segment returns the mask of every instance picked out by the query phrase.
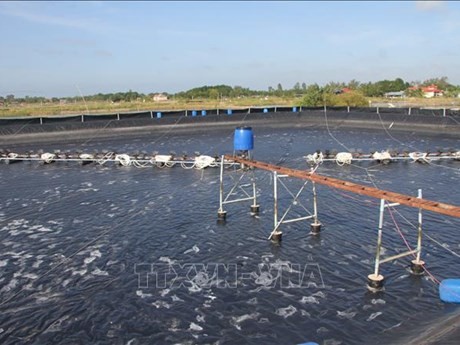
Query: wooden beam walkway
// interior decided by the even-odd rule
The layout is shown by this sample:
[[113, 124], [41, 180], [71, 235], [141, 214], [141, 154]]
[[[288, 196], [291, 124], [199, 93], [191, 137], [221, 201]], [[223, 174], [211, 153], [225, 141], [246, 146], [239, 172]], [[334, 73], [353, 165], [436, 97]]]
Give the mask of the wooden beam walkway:
[[421, 199], [416, 197], [379, 189], [358, 184], [335, 178], [324, 176], [306, 171], [288, 168], [254, 160], [250, 160], [235, 156], [226, 155], [225, 159], [249, 166], [269, 171], [276, 171], [282, 174], [302, 179], [307, 179], [319, 184], [325, 185], [330, 187], [358, 194], [385, 200], [403, 205], [426, 210], [450, 216], [460, 218], [460, 207], [458, 206], [425, 199]]

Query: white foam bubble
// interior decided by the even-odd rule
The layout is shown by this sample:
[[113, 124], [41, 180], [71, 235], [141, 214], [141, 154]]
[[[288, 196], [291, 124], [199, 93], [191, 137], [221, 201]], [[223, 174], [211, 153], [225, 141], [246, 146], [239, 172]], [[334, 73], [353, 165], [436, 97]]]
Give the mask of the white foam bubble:
[[65, 279], [62, 283], [61, 285], [64, 287], [66, 287], [71, 281], [71, 279]]
[[141, 290], [137, 290], [136, 293], [136, 295], [142, 298], [151, 297], [152, 297], [152, 294], [143, 293], [143, 291]]
[[94, 269], [91, 273], [92, 275], [101, 276], [107, 276], [109, 275], [108, 272], [101, 270], [98, 268]]
[[326, 294], [324, 292], [320, 291], [317, 292], [311, 295], [313, 296], [322, 298], [326, 298]]
[[99, 258], [103, 255], [101, 253], [97, 248], [96, 250], [92, 250], [89, 257], [84, 259], [85, 264], [88, 264], [92, 262], [97, 258]]
[[173, 302], [184, 302], [184, 300], [180, 298], [176, 295], [172, 295], [171, 298]]
[[255, 297], [251, 299], [246, 302], [247, 304], [256, 305], [258, 302], [257, 298]]
[[380, 315], [384, 313], [380, 312], [374, 312], [376, 313], [372, 313], [366, 321], [368, 321], [368, 322], [373, 320]]
[[189, 328], [190, 331], [202, 331], [203, 329], [202, 327], [198, 325], [193, 322], [191, 322]]
[[161, 257], [160, 256], [159, 261], [169, 263], [167, 264], [171, 264], [170, 265], [175, 263], [176, 261], [171, 259], [168, 257]]
[[239, 330], [241, 330], [241, 326], [239, 324], [247, 320], [256, 319], [261, 315], [257, 312], [254, 313], [242, 315], [238, 317], [232, 317], [231, 323]]
[[302, 316], [312, 317], [311, 316], [311, 314], [306, 311], [302, 309], [303, 310], [300, 310]]
[[11, 281], [0, 290], [0, 292], [6, 292], [10, 291], [15, 288], [18, 284], [18, 280], [16, 279], [12, 279]]
[[192, 252], [197, 253], [200, 251], [199, 247], [196, 245], [195, 244], [192, 248], [185, 251], [184, 254], [187, 254]]
[[170, 309], [171, 305], [166, 302], [158, 300], [154, 302], [151, 304], [157, 308], [157, 309], [162, 308]]
[[170, 289], [165, 289], [161, 291], [160, 294], [162, 297], [166, 296], [170, 291]]
[[357, 313], [358, 312], [346, 311], [337, 311], [337, 314], [339, 318], [348, 319], [352, 319]]
[[318, 304], [320, 303], [318, 299], [316, 297], [312, 296], [303, 296], [301, 300], [300, 299], [300, 303], [306, 304], [307, 303], [314, 304]]
[[315, 331], [319, 334], [323, 333], [327, 333], [329, 330], [325, 327], [321, 327], [319, 328]]
[[282, 316], [285, 318], [291, 316], [297, 312], [297, 308], [291, 305], [287, 306], [289, 307], [281, 308], [277, 309], [275, 313], [278, 315]]
[[373, 299], [372, 298], [371, 303], [375, 305], [378, 304], [386, 304], [386, 302], [382, 299]]
[[73, 270], [72, 275], [78, 275], [83, 276], [87, 273], [87, 269], [85, 268], [81, 270]]

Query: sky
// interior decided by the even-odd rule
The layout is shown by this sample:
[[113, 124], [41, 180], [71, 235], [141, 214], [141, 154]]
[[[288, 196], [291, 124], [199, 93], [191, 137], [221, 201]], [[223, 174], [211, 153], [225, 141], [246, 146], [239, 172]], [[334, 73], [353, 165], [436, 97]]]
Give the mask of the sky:
[[117, 92], [135, 91], [144, 93], [161, 92], [173, 93], [200, 86], [224, 84], [262, 90], [281, 84], [285, 89], [292, 88], [296, 82], [323, 85], [329, 82], [347, 82], [353, 79], [363, 82], [400, 78], [406, 81], [422, 81], [430, 78], [447, 76], [449, 83], [460, 85], [460, 2], [450, 1], [237, 1], [154, 1], [150, 2], [122, 1], [60, 1], [52, 2], [0, 1], [0, 95], [60, 97]]

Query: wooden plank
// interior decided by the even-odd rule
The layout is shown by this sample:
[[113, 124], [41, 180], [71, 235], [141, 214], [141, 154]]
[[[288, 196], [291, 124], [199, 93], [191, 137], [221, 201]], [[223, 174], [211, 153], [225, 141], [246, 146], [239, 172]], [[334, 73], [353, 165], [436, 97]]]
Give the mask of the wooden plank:
[[308, 179], [317, 183], [329, 186], [330, 187], [380, 199], [384, 199], [391, 202], [396, 202], [408, 206], [418, 208], [454, 217], [460, 217], [460, 207], [458, 206], [425, 199], [420, 199], [416, 197], [379, 189], [350, 182], [305, 171], [283, 167], [263, 162], [253, 160], [249, 160], [239, 157], [226, 155], [225, 159], [244, 164], [248, 166], [254, 167], [270, 171], [276, 171], [289, 176], [304, 179]]

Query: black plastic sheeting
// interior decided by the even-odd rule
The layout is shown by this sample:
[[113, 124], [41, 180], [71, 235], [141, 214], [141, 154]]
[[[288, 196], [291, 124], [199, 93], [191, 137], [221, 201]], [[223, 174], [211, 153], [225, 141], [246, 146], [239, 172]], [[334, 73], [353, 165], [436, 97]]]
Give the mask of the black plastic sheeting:
[[408, 109], [404, 108], [378, 108], [379, 112], [379, 113], [386, 114], [408, 114]]
[[253, 107], [255, 108], [250, 108], [250, 113], [264, 113], [275, 112], [275, 107], [263, 107], [259, 108], [258, 106], [257, 108]]
[[[234, 114], [247, 114], [249, 112], [249, 108], [245, 108], [243, 109], [233, 109], [232, 112]], [[227, 110], [225, 110], [225, 113], [227, 113]]]
[[[229, 115], [227, 109], [216, 109], [206, 110], [203, 117], [203, 110], [195, 110], [196, 115], [192, 116], [192, 110], [168, 111], [145, 111], [103, 115], [80, 115], [56, 117], [0, 118], [0, 135], [4, 135], [51, 132], [111, 128], [168, 125], [176, 124], [213, 123], [247, 120], [269, 119], [275, 121], [281, 117], [284, 119], [288, 118], [292, 121], [308, 121], [313, 124], [325, 125], [325, 115], [323, 107], [299, 107], [295, 113], [291, 107], [255, 107], [243, 109], [232, 109]], [[453, 117], [460, 117], [460, 111], [456, 110], [408, 108], [369, 108], [327, 107], [327, 117], [329, 121], [340, 123], [348, 120], [350, 124], [364, 122], [378, 126], [384, 121], [397, 123], [402, 125], [411, 123], [444, 126], [459, 124]]]
[[45, 124], [73, 122], [82, 122], [82, 116], [80, 115], [75, 115], [77, 116], [58, 117], [43, 117], [42, 119], [42, 123]]
[[116, 114], [110, 114], [106, 115], [84, 115], [83, 118], [83, 122], [90, 121], [101, 121], [114, 120], [118, 120], [118, 115]]
[[154, 112], [146, 111], [146, 112], [126, 113], [121, 113], [118, 115], [120, 119], [120, 120], [129, 119], [149, 119], [153, 117], [151, 116], [155, 116], [156, 118], [156, 112]]
[[0, 126], [11, 125], [23, 125], [36, 124], [40, 124], [40, 118], [31, 117], [29, 118], [14, 118], [8, 119], [4, 118], [0, 118]]

